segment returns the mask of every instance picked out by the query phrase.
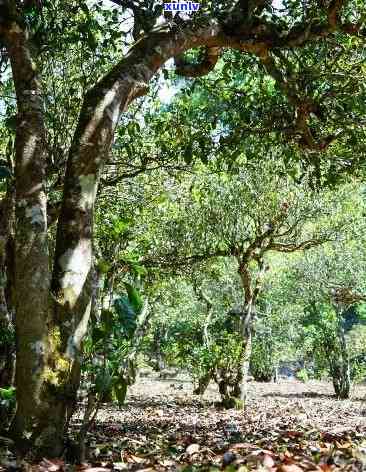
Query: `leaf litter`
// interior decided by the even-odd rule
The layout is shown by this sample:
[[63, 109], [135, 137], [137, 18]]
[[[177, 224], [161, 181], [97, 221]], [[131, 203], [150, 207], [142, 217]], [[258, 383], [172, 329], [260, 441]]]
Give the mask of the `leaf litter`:
[[[306, 383], [283, 380], [278, 383], [250, 383], [250, 397], [246, 410], [224, 410], [216, 406], [219, 398], [213, 385], [203, 397], [192, 396], [192, 384], [187, 381], [164, 381], [156, 379], [142, 379], [130, 389], [126, 404], [122, 408], [109, 404], [104, 406], [88, 434], [87, 443], [89, 454], [89, 464], [73, 466], [60, 460], [46, 461], [30, 467], [33, 472], [70, 471], [99, 472], [111, 470], [148, 472], [153, 471], [213, 472], [220, 470], [245, 472], [255, 470], [266, 472], [288, 472], [317, 471], [321, 472], [366, 470], [366, 404], [363, 400], [366, 396], [366, 386], [357, 386], [356, 397], [350, 400], [336, 400], [332, 395], [331, 385], [323, 382], [312, 382]], [[73, 423], [73, 430], [77, 431], [79, 421], [77, 416]]]

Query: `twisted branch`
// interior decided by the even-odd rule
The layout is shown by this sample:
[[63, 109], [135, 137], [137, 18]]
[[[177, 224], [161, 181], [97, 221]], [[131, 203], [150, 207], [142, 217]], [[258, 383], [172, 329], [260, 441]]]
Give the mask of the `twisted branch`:
[[182, 55], [175, 57], [174, 60], [176, 68], [176, 73], [182, 76], [189, 77], [200, 77], [206, 75], [214, 69], [217, 63], [220, 56], [221, 51], [221, 47], [206, 47], [204, 51], [204, 56], [201, 62], [197, 64], [193, 64], [186, 61]]

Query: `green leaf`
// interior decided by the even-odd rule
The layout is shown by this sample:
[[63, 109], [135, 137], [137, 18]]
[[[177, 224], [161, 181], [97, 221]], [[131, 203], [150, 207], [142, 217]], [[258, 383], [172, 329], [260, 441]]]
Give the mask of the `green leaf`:
[[132, 222], [128, 219], [120, 218], [113, 223], [113, 227], [112, 231], [114, 236], [117, 238], [122, 235], [125, 234], [130, 227]]
[[127, 297], [120, 297], [114, 301], [114, 307], [117, 313], [121, 320], [123, 320], [127, 318], [134, 319], [136, 315], [132, 305]]
[[135, 288], [130, 284], [126, 282], [125, 281], [125, 285], [128, 295], [128, 297], [129, 301], [135, 312], [135, 313], [139, 313], [141, 311], [143, 304], [141, 297], [139, 293], [136, 288]]
[[111, 264], [108, 262], [102, 259], [98, 261], [97, 266], [100, 273], [105, 274], [109, 272], [111, 268]]
[[9, 387], [7, 388], [0, 388], [0, 398], [6, 400], [10, 400], [15, 398], [15, 394], [16, 390], [14, 387]]
[[147, 275], [148, 272], [146, 268], [143, 266], [139, 264], [135, 263], [131, 263], [131, 270], [136, 274], [134, 275], [143, 276]]

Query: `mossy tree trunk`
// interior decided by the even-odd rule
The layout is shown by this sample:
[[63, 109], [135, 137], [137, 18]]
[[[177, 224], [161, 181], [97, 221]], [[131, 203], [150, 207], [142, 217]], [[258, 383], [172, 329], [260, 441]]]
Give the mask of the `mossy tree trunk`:
[[[17, 100], [18, 112], [15, 145], [15, 214], [16, 218], [15, 231], [15, 295], [17, 356], [16, 371], [17, 401], [17, 411], [12, 427], [12, 432], [20, 449], [25, 449], [37, 431], [44, 433], [44, 414], [48, 406], [45, 401], [43, 385], [49, 368], [50, 343], [49, 334], [50, 317], [48, 236], [47, 231], [47, 202], [45, 186], [46, 147], [42, 95], [34, 61], [26, 32], [15, 21], [11, 21], [6, 32], [6, 44], [10, 59]], [[11, 11], [13, 19], [16, 12]]]

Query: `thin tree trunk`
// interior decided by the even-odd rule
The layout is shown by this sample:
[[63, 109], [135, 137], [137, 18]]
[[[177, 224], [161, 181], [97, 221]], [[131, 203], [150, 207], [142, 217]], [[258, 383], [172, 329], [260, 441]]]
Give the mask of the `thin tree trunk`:
[[248, 267], [248, 260], [242, 260], [238, 259], [239, 265], [239, 270], [238, 270], [241, 280], [244, 293], [244, 309], [240, 321], [240, 331], [242, 339], [242, 352], [240, 362], [241, 379], [240, 388], [240, 399], [244, 408], [247, 400], [248, 386], [248, 379], [252, 344], [251, 333], [252, 314], [253, 304], [255, 301], [254, 291], [252, 285], [252, 278], [251, 273]]
[[206, 346], [206, 347], [210, 347], [211, 341], [209, 331], [209, 327], [211, 323], [213, 314], [213, 304], [210, 298], [201, 290], [202, 298], [205, 300], [207, 308], [207, 312], [204, 323], [203, 330], [203, 339]]
[[268, 267], [264, 262], [262, 255], [257, 259], [259, 271], [254, 282], [253, 282], [250, 270], [248, 266], [251, 255], [251, 252], [243, 257], [242, 261], [239, 260], [239, 274], [241, 278], [245, 299], [245, 307], [241, 321], [241, 331], [243, 346], [241, 362], [241, 391], [240, 398], [244, 407], [247, 400], [248, 388], [248, 379], [250, 366], [250, 362], [252, 350], [252, 320], [256, 302], [261, 289], [263, 276]]
[[248, 388], [248, 382], [250, 363], [251, 356], [252, 350], [252, 331], [251, 327], [252, 317], [252, 302], [250, 301], [246, 309], [246, 313], [244, 318], [241, 333], [242, 331], [242, 340], [243, 344], [240, 370], [241, 368], [241, 379], [240, 394], [240, 398], [244, 405], [247, 400]]
[[78, 462], [83, 463], [87, 458], [86, 441], [87, 437], [87, 433], [89, 432], [91, 425], [95, 418], [99, 408], [99, 404], [96, 400], [96, 396], [94, 392], [90, 391], [87, 397], [87, 403], [85, 408], [83, 420], [80, 429], [78, 436], [77, 453], [77, 457], [73, 458]]
[[125, 377], [128, 381], [130, 376], [129, 374], [130, 366], [134, 366], [132, 370], [135, 370], [136, 363], [137, 361], [137, 357], [140, 352], [141, 344], [145, 335], [151, 315], [152, 315], [152, 311], [149, 307], [149, 304], [147, 300], [144, 301], [143, 307], [139, 316], [137, 320], [137, 327], [133, 337], [132, 343], [129, 354], [125, 360], [125, 370], [122, 369], [122, 375], [126, 376]]
[[196, 388], [194, 389], [193, 393], [196, 395], [203, 395], [208, 387], [210, 382], [213, 377], [214, 379], [215, 374], [212, 370], [198, 379], [198, 384]]
[[333, 384], [337, 398], [342, 399], [348, 399], [350, 396], [351, 387], [350, 364], [348, 351], [343, 324], [342, 316], [337, 309], [338, 324], [337, 331], [339, 346], [339, 350], [336, 354], [336, 356], [331, 362], [332, 369]]
[[[203, 341], [206, 348], [209, 349], [211, 344], [211, 339], [209, 331], [209, 327], [211, 323], [213, 314], [213, 303], [211, 299], [205, 294], [202, 288], [198, 289], [194, 284], [194, 289], [197, 295], [205, 301], [207, 311], [204, 323], [203, 330]], [[203, 376], [198, 379], [198, 386], [195, 388], [193, 393], [199, 395], [203, 395], [207, 388], [210, 382], [214, 375], [214, 369], [211, 368], [209, 372], [206, 372]]]

